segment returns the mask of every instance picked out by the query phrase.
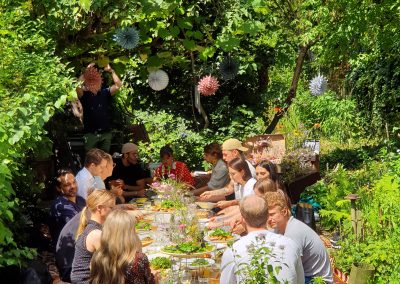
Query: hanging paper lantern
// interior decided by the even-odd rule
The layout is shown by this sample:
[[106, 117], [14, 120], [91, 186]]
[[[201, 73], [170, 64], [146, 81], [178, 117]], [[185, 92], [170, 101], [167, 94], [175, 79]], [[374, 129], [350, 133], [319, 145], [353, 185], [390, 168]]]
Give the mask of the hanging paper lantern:
[[218, 90], [219, 86], [218, 80], [214, 77], [210, 75], [202, 78], [199, 82], [197, 87], [199, 92], [200, 93], [205, 96], [210, 96], [214, 94]]
[[95, 94], [100, 90], [102, 83], [102, 79], [101, 75], [98, 70], [94, 67], [89, 67], [87, 68], [86, 68], [83, 74], [83, 78], [85, 87], [91, 92]]
[[220, 70], [219, 70], [221, 75], [224, 80], [228, 80], [232, 79], [237, 75], [239, 68], [239, 64], [233, 59], [229, 56], [228, 55], [220, 64]]
[[156, 91], [158, 91], [162, 90], [166, 88], [169, 82], [169, 78], [167, 73], [164, 71], [160, 69], [155, 71], [150, 72], [148, 79], [148, 83], [151, 88]]
[[322, 75], [318, 75], [312, 79], [309, 86], [311, 94], [315, 96], [321, 95], [327, 91], [327, 79]]
[[131, 27], [126, 27], [122, 29], [117, 29], [115, 34], [114, 35], [114, 39], [117, 43], [118, 44], [124, 48], [129, 49], [133, 49], [138, 45], [139, 41], [139, 34], [137, 30], [135, 28]]

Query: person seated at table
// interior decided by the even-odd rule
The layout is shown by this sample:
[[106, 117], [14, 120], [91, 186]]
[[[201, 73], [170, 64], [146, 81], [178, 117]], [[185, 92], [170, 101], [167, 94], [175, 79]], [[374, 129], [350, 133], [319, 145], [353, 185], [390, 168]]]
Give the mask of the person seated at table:
[[[76, 240], [76, 236], [77, 232], [80, 222], [81, 213], [77, 213], [61, 230], [57, 243], [56, 248], [55, 258], [60, 277], [62, 281], [69, 283], [71, 282], [71, 275], [72, 265], [74, 257]], [[142, 213], [138, 210], [134, 210], [137, 208], [132, 204], [120, 204], [115, 206], [116, 209], [127, 210], [127, 212], [133, 216], [138, 220], [143, 218]], [[86, 219], [89, 220], [90, 218], [90, 214], [89, 210], [86, 210]], [[98, 195], [101, 197], [102, 195]]]
[[[231, 206], [222, 210], [218, 212], [216, 216], [210, 218], [209, 227], [211, 229], [223, 226], [230, 226], [233, 232], [240, 235], [244, 234], [247, 231], [241, 222], [242, 218], [240, 211], [239, 206]], [[257, 181], [254, 186], [254, 191], [257, 196], [264, 197], [266, 192], [277, 192], [276, 184], [274, 181], [268, 178], [266, 178]], [[285, 192], [281, 191], [283, 194]]]
[[[102, 226], [107, 216], [111, 211], [115, 205], [115, 195], [109, 191], [105, 190], [95, 190], [89, 194], [87, 200], [87, 206], [82, 211], [79, 226], [76, 235], [77, 237], [75, 245], [75, 252], [72, 267], [71, 277], [72, 283], [89, 283], [90, 273], [90, 261], [94, 252], [99, 248]], [[90, 214], [90, 218], [87, 214], [88, 210]]]
[[134, 197], [145, 197], [145, 189], [146, 183], [151, 183], [150, 177], [150, 173], [143, 168], [139, 162], [139, 151], [138, 146], [132, 143], [127, 143], [122, 146], [121, 150], [122, 154], [122, 158], [115, 161], [115, 166], [112, 175], [109, 179], [109, 181], [116, 180], [123, 180], [123, 190], [122, 196], [128, 201]]
[[226, 208], [233, 205], [237, 205], [239, 200], [246, 196], [254, 194], [253, 188], [256, 181], [252, 176], [250, 170], [246, 161], [240, 158], [235, 158], [228, 163], [228, 168], [230, 177], [236, 185], [234, 188], [235, 199], [233, 200], [219, 201], [216, 206], [222, 209]]
[[60, 232], [67, 222], [73, 218], [77, 214], [86, 206], [86, 200], [76, 194], [78, 189], [74, 174], [71, 169], [61, 169], [57, 172], [57, 176], [54, 181], [56, 190], [60, 194], [53, 202], [50, 209], [50, 222], [49, 226], [52, 238], [52, 243], [56, 244]]
[[277, 183], [273, 180], [268, 178], [264, 179], [262, 179], [257, 181], [257, 182], [254, 186], [254, 191], [256, 195], [261, 197], [265, 197], [266, 193], [269, 192], [277, 192], [282, 195], [285, 199], [289, 208], [291, 208], [291, 203], [290, 198], [285, 191], [277, 187]]
[[219, 189], [223, 187], [228, 184], [230, 180], [229, 175], [228, 169], [226, 164], [222, 158], [222, 152], [221, 148], [219, 144], [214, 142], [209, 144], [204, 147], [204, 157], [205, 161], [212, 164], [212, 170], [211, 177], [209, 181], [206, 186], [197, 189], [192, 191], [192, 192], [196, 197], [206, 191]]
[[[245, 158], [244, 152], [248, 150], [248, 148], [242, 146], [242, 143], [237, 139], [232, 138], [227, 140], [222, 144], [222, 148], [223, 160], [227, 163], [236, 158], [240, 158], [246, 161], [248, 167], [250, 171], [252, 177], [254, 178], [256, 177], [256, 173], [255, 169], [251, 163]], [[240, 185], [236, 183], [231, 179], [229, 183], [220, 189], [210, 191], [206, 191], [199, 196], [199, 201], [209, 201], [214, 202], [219, 201], [230, 200], [234, 199], [234, 192], [237, 191]]]
[[135, 231], [135, 218], [123, 210], [115, 210], [108, 215], [103, 227], [100, 242], [100, 248], [94, 254], [91, 261], [90, 280], [91, 284], [113, 283], [140, 284], [155, 283], [154, 276], [151, 271], [149, 261], [145, 254], [141, 252], [142, 245], [140, 240]]
[[195, 183], [190, 171], [185, 163], [178, 161], [174, 161], [173, 150], [168, 144], [160, 149], [160, 154], [161, 164], [155, 171], [155, 178], [159, 180], [160, 179], [173, 178], [180, 182], [183, 182], [193, 187]]
[[[109, 177], [112, 175], [113, 171], [115, 165], [112, 156], [106, 152], [105, 157], [107, 163], [100, 176], [94, 176], [94, 188], [97, 189], [107, 189], [105, 184], [104, 181]], [[116, 195], [116, 200], [117, 204], [125, 203], [125, 200], [123, 196], [123, 184], [124, 183], [121, 182], [117, 183], [112, 183], [110, 186], [109, 190]]]
[[316, 277], [322, 277], [323, 282], [329, 284], [333, 283], [332, 272], [329, 256], [323, 243], [317, 233], [304, 223], [291, 216], [291, 211], [286, 199], [279, 192], [267, 192], [265, 195], [268, 205], [268, 224], [278, 233], [293, 240], [300, 248], [302, 252], [302, 262], [304, 270], [305, 279], [305, 283], [312, 283], [312, 279]]
[[94, 188], [94, 176], [101, 176], [103, 171], [107, 164], [106, 157], [106, 152], [100, 149], [94, 148], [89, 150], [86, 154], [85, 158], [84, 167], [78, 172], [76, 176], [76, 180], [78, 185], [78, 195], [86, 200], [88, 193], [88, 191]]
[[273, 180], [276, 184], [276, 187], [282, 190], [284, 189], [284, 187], [277, 171], [277, 169], [276, 165], [271, 162], [264, 160], [265, 161], [261, 161], [255, 168], [256, 172], [256, 177], [257, 181], [259, 181], [265, 179], [269, 179]]
[[[272, 266], [272, 271], [267, 270], [267, 265], [265, 265], [265, 275], [272, 273], [281, 284], [285, 282], [299, 284], [304, 283], [304, 273], [301, 261], [301, 251], [294, 241], [284, 236], [273, 233], [265, 229], [268, 217], [268, 206], [266, 200], [255, 195], [251, 195], [243, 198], [240, 202], [240, 210], [243, 217], [243, 221], [248, 231], [247, 236], [242, 237], [233, 244], [232, 248], [227, 248], [222, 257], [221, 266], [221, 274], [220, 283], [224, 284], [245, 283], [245, 278], [242, 273], [247, 267], [249, 271], [255, 269], [251, 265], [251, 259], [262, 257], [251, 251], [251, 248], [268, 248], [270, 252], [263, 261], [268, 262], [268, 266]], [[257, 263], [261, 260], [257, 259]]]

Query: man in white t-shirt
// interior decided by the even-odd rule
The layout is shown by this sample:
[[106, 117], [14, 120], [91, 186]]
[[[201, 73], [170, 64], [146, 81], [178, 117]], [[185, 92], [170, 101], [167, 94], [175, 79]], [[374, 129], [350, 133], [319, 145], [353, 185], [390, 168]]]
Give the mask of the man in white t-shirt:
[[261, 253], [267, 248], [270, 253], [264, 254], [263, 259], [272, 270], [270, 273], [268, 269], [260, 273], [267, 279], [275, 278], [281, 283], [285, 282], [299, 284], [304, 284], [304, 274], [301, 259], [301, 251], [295, 242], [286, 237], [265, 230], [268, 217], [268, 207], [264, 199], [253, 194], [242, 199], [240, 203], [240, 210], [243, 217], [243, 222], [247, 228], [248, 234], [233, 244], [232, 248], [227, 248], [223, 255], [221, 265], [221, 273], [220, 284], [228, 284], [243, 283], [250, 278], [249, 272], [254, 273], [255, 267], [251, 265], [251, 260], [255, 258], [259, 261], [261, 257]]

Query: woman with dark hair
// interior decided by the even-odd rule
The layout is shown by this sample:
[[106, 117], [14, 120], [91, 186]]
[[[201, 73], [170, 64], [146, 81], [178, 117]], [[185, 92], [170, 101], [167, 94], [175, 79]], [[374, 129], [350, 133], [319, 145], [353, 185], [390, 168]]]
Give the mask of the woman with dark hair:
[[155, 176], [157, 179], [166, 178], [172, 178], [178, 181], [183, 182], [191, 186], [194, 186], [195, 182], [186, 164], [182, 162], [174, 160], [173, 152], [172, 148], [168, 145], [161, 147], [160, 152], [161, 164], [155, 171]]
[[268, 178], [272, 180], [276, 183], [277, 188], [282, 189], [284, 188], [279, 176], [276, 165], [270, 161], [264, 160], [257, 165], [256, 170], [256, 180], [260, 180]]
[[217, 204], [218, 207], [222, 209], [233, 205], [237, 205], [239, 200], [246, 196], [254, 194], [253, 188], [256, 181], [252, 176], [251, 172], [247, 163], [246, 160], [239, 158], [235, 158], [228, 163], [228, 168], [230, 177], [236, 185], [234, 188], [235, 192], [235, 200], [223, 201], [219, 201]]
[[209, 144], [204, 147], [204, 160], [212, 165], [212, 171], [210, 179], [206, 186], [197, 189], [193, 191], [194, 196], [198, 196], [206, 191], [214, 190], [222, 188], [229, 183], [230, 180], [228, 170], [226, 163], [222, 160], [222, 152], [221, 148], [219, 144], [215, 142]]

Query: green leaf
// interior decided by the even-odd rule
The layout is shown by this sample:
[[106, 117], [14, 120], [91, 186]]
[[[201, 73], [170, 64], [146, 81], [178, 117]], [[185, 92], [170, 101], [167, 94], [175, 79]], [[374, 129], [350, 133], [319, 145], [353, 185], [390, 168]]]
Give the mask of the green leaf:
[[184, 15], [184, 13], [185, 11], [183, 7], [177, 7], [175, 10], [175, 12], [179, 15]]
[[240, 45], [240, 41], [238, 38], [231, 35], [224, 35], [226, 36], [219, 37], [216, 44], [222, 49], [227, 52], [231, 51], [236, 48]]
[[165, 61], [161, 59], [161, 58], [156, 55], [154, 56], [152, 56], [147, 59], [147, 63], [148, 67], [153, 67], [157, 68], [162, 67], [162, 66], [164, 62]]
[[159, 52], [157, 55], [158, 57], [163, 58], [170, 58], [172, 55], [172, 53], [168, 51], [164, 52]]
[[207, 47], [202, 50], [204, 51], [201, 51], [199, 55], [200, 59], [205, 61], [206, 60], [208, 59], [206, 58], [210, 58], [214, 55], [215, 51], [215, 49], [212, 45], [211, 47]]
[[193, 34], [193, 36], [194, 38], [199, 40], [203, 39], [203, 34], [199, 31], [195, 31]]
[[87, 12], [89, 11], [91, 6], [92, 2], [91, 0], [79, 0], [79, 4], [83, 10], [85, 10]]
[[186, 19], [178, 19], [178, 26], [183, 29], [191, 30], [193, 27], [192, 23], [191, 22], [188, 18], [184, 18]]
[[196, 47], [196, 45], [194, 41], [192, 40], [184, 39], [183, 42], [184, 47], [189, 50], [194, 50]]
[[160, 28], [158, 31], [158, 36], [160, 36], [160, 37], [165, 39], [166, 38], [171, 35], [169, 31], [168, 30], [164, 28]]
[[179, 27], [177, 26], [173, 26], [170, 30], [170, 32], [173, 37], [177, 37], [179, 35], [180, 31]]

